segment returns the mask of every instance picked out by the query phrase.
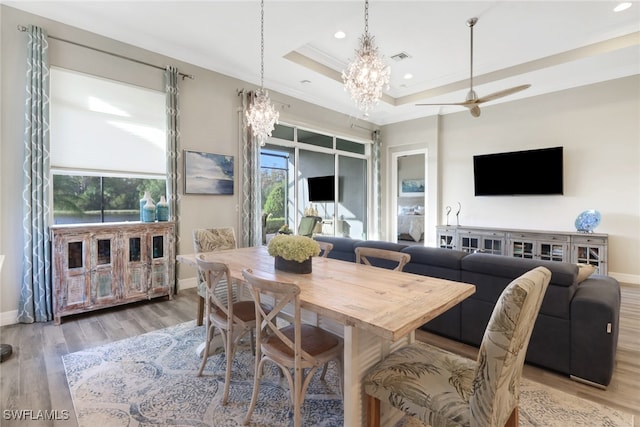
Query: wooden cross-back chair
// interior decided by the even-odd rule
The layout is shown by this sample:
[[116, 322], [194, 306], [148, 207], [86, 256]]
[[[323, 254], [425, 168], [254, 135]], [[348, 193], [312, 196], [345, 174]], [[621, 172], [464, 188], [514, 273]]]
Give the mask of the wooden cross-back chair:
[[[234, 302], [232, 281], [229, 269], [226, 264], [213, 261], [207, 261], [201, 253], [196, 259], [199, 271], [203, 276], [206, 284], [205, 301], [205, 326], [206, 340], [201, 364], [197, 376], [201, 376], [205, 367], [212, 348], [210, 348], [214, 337], [214, 333], [216, 328], [220, 331], [226, 358], [225, 382], [222, 403], [227, 404], [233, 358], [240, 341], [248, 332], [251, 336], [251, 348], [254, 352], [253, 331], [256, 327], [256, 319], [254, 301], [240, 301]], [[268, 312], [268, 306], [264, 310]]]
[[[300, 289], [296, 284], [271, 280], [254, 275], [251, 270], [245, 269], [242, 274], [251, 289], [256, 305], [256, 322], [262, 326], [256, 330], [256, 353], [253, 391], [250, 406], [243, 424], [249, 424], [257, 401], [264, 362], [270, 361], [279, 367], [287, 379], [290, 389], [291, 404], [293, 412], [294, 427], [301, 427], [301, 409], [307, 388], [317, 369], [332, 360], [336, 362], [342, 379], [343, 342], [341, 338], [316, 326], [305, 324], [301, 322]], [[264, 311], [262, 299], [265, 294], [274, 299], [270, 312]], [[285, 312], [285, 318], [290, 318], [292, 323], [281, 328], [277, 323], [278, 316]], [[293, 307], [292, 317], [290, 311]]]
[[328, 242], [320, 241], [316, 241], [320, 247], [321, 251], [321, 255], [320, 256], [326, 259], [333, 248], [333, 244]]
[[402, 271], [405, 265], [409, 262], [411, 258], [410, 254], [391, 250], [377, 248], [363, 247], [356, 247], [355, 251], [356, 257], [356, 263], [360, 263], [373, 266], [372, 259], [381, 259], [398, 262], [393, 270]]

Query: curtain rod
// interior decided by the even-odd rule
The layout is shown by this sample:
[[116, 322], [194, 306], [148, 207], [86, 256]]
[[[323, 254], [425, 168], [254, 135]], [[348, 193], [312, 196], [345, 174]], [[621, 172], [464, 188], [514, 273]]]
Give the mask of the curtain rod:
[[[49, 38], [74, 45], [92, 50], [126, 60], [161, 70], [164, 70], [165, 68], [157, 65], [145, 62], [118, 54], [110, 52], [90, 46], [86, 45], [76, 42], [54, 36], [48, 35]], [[193, 75], [181, 73], [177, 73], [182, 77], [182, 81], [183, 79], [188, 78], [192, 80], [196, 78]], [[27, 27], [19, 25], [17, 27], [19, 31], [23, 32], [27, 32]]]

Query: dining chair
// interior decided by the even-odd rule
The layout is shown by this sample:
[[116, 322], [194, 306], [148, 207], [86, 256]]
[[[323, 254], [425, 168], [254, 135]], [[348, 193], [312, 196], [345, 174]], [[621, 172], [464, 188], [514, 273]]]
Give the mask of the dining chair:
[[300, 222], [298, 227], [297, 234], [309, 237], [313, 237], [312, 236], [317, 224], [319, 224], [322, 220], [322, 218], [318, 216], [305, 216], [300, 219]]
[[[255, 352], [253, 336], [253, 331], [256, 327], [256, 316], [253, 300], [233, 302], [233, 286], [229, 269], [226, 264], [205, 259], [202, 253], [196, 259], [199, 270], [205, 278], [206, 289], [205, 298], [205, 326], [206, 340], [202, 360], [197, 376], [201, 376], [205, 367], [211, 351], [210, 345], [213, 340], [215, 329], [219, 330], [222, 338], [226, 359], [225, 382], [222, 403], [227, 404], [233, 358], [240, 341], [248, 332], [251, 336], [251, 350]], [[269, 307], [265, 307], [265, 311], [269, 312]]]
[[367, 427], [380, 427], [380, 400], [384, 401], [427, 424], [436, 427], [444, 426], [513, 427], [518, 426], [518, 408], [522, 371], [529, 340], [552, 273], [544, 267], [537, 267], [512, 281], [504, 290], [495, 306], [485, 331], [476, 361], [443, 350], [425, 343], [417, 342], [402, 348], [391, 354], [372, 368], [363, 379], [366, 396]]
[[[317, 369], [332, 360], [336, 361], [342, 383], [343, 339], [316, 326], [303, 324], [301, 320], [300, 287], [293, 283], [274, 281], [255, 275], [250, 269], [245, 269], [242, 273], [251, 290], [255, 303], [255, 315], [257, 324], [262, 326], [256, 330], [256, 348], [254, 386], [250, 406], [243, 424], [249, 424], [257, 401], [263, 367], [267, 360], [277, 365], [286, 378], [290, 389], [290, 400], [293, 412], [294, 427], [301, 427], [301, 409], [307, 388]], [[281, 327], [277, 324], [278, 316], [287, 307], [288, 312], [285, 317], [289, 316], [292, 308], [291, 324]], [[266, 312], [263, 307], [263, 295], [274, 299], [271, 312]]]
[[326, 259], [333, 248], [333, 244], [328, 242], [320, 241], [315, 240], [317, 242], [321, 250], [321, 254], [320, 256]]
[[[215, 251], [217, 250], [236, 249], [237, 245], [234, 229], [233, 227], [216, 227], [218, 228], [193, 229], [193, 236], [194, 250], [196, 254]], [[197, 292], [199, 296], [196, 318], [196, 323], [199, 327], [203, 322], [204, 305], [206, 294], [206, 285], [204, 277], [199, 271], [197, 277]]]
[[411, 257], [409, 254], [391, 250], [377, 248], [363, 247], [355, 247], [356, 263], [360, 263], [368, 265], [374, 265], [372, 259], [380, 259], [397, 262], [397, 264], [393, 270], [402, 271], [405, 265], [410, 261]]

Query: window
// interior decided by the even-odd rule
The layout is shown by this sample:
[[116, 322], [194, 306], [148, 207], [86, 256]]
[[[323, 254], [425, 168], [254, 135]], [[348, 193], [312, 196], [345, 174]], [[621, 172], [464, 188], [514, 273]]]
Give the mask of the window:
[[[278, 124], [269, 142], [261, 151], [262, 208], [266, 218], [263, 240], [268, 239], [268, 235], [276, 232], [281, 225], [287, 224], [295, 231], [301, 217], [312, 212], [324, 220], [317, 232], [324, 234], [360, 238], [366, 238], [368, 217], [368, 167], [370, 155], [369, 145], [365, 142], [357, 142], [285, 125]], [[308, 182], [312, 177], [333, 177], [333, 185], [325, 190], [335, 193], [332, 201], [310, 201]]]
[[166, 132], [165, 93], [58, 68], [51, 68], [51, 168], [53, 179], [53, 220], [55, 224], [125, 221], [136, 221], [140, 219], [139, 200], [145, 191], [149, 191], [154, 201], [166, 194]]

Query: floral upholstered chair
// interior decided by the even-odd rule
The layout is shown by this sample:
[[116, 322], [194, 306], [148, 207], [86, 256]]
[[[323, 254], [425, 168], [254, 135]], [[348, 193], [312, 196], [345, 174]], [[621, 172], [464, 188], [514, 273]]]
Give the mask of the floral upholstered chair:
[[[200, 229], [193, 229], [193, 235], [194, 249], [196, 254], [206, 252], [210, 252], [218, 250], [233, 249], [237, 249], [237, 244], [234, 229], [231, 227], [218, 227], [220, 228]], [[204, 313], [204, 304], [206, 296], [206, 290], [207, 288], [205, 276], [198, 270], [197, 277], [197, 284], [199, 300], [196, 318], [196, 322], [198, 326], [202, 325]]]
[[542, 300], [551, 277], [551, 272], [543, 267], [537, 267], [511, 282], [504, 290], [495, 307], [486, 329], [476, 361], [471, 360], [420, 342], [404, 347], [390, 355], [371, 369], [363, 379], [367, 402], [367, 426], [380, 426], [380, 400], [384, 401], [431, 426], [469, 426], [488, 427], [517, 426], [520, 381], [528, 344]]

